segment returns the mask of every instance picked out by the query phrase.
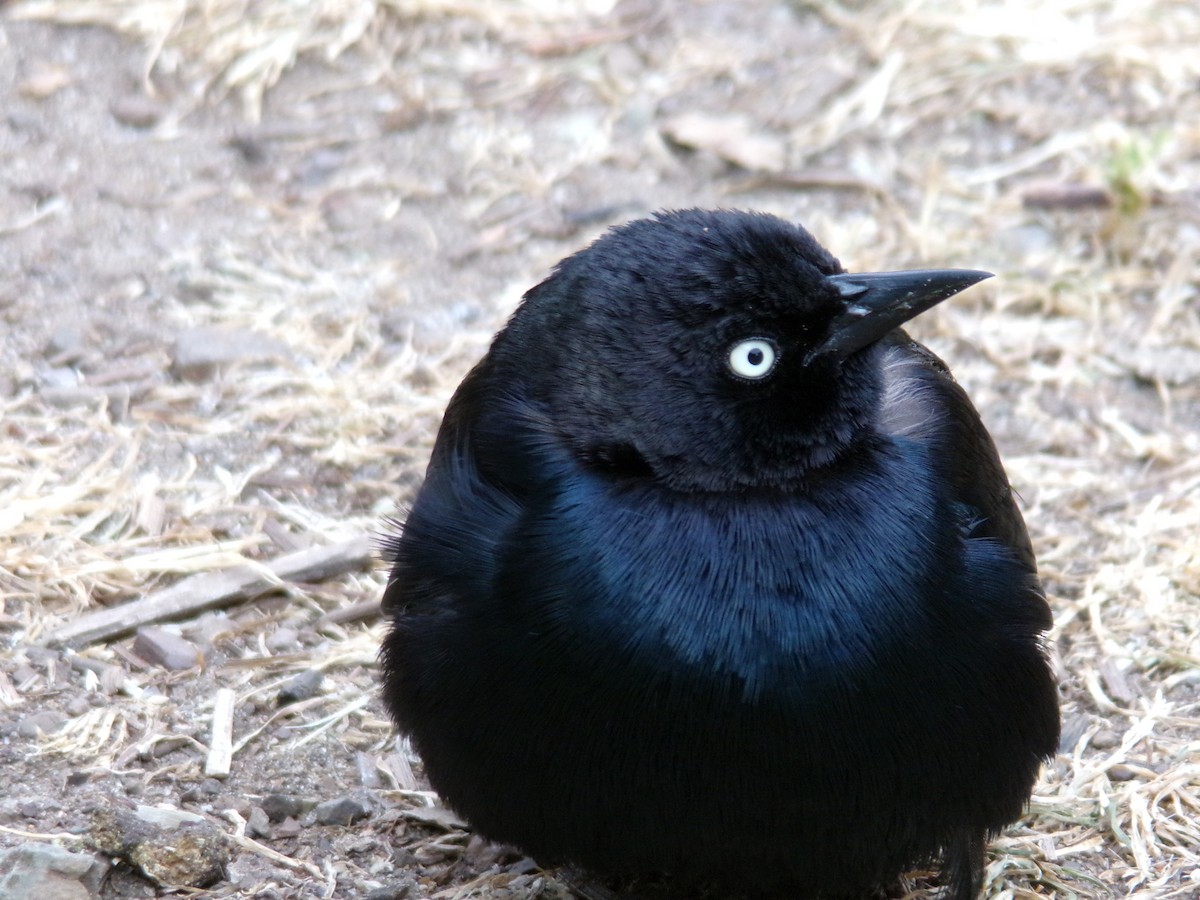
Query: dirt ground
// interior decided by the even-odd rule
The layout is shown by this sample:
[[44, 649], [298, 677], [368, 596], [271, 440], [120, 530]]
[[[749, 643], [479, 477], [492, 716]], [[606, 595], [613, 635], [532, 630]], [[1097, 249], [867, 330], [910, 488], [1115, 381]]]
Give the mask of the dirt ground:
[[[31, 1], [0, 4], [0, 849], [33, 842], [81, 851], [97, 810], [166, 805], [199, 815], [230, 838], [230, 863], [201, 897], [569, 897], [568, 878], [473, 836], [428, 791], [417, 760], [391, 730], [374, 690], [383, 568], [368, 566], [188, 616], [138, 644], [132, 634], [62, 647], [55, 634], [88, 613], [133, 602], [192, 577], [381, 531], [413, 493], [448, 395], [526, 288], [609, 225], [668, 206], [761, 208], [804, 223], [854, 271], [939, 265], [987, 268], [1000, 276], [925, 316], [911, 330], [948, 361], [993, 430], [1027, 515], [1057, 619], [1052, 639], [1063, 694], [1064, 747], [1037, 787], [1028, 817], [992, 845], [989, 898], [1200, 897], [1200, 124], [1200, 10], [1191, 1], [1013, 0], [914, 3], [600, 0], [246, 3], [145, 0]], [[218, 692], [233, 691], [232, 760], [228, 777], [206, 776]], [[175, 894], [121, 862], [99, 892], [106, 899]], [[910, 897], [933, 896], [918, 872]]]

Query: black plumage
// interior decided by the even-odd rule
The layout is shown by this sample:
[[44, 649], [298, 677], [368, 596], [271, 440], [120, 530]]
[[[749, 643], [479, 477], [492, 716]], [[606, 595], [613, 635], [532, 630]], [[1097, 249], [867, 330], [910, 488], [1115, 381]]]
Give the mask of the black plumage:
[[948, 899], [971, 900], [980, 891], [985, 839], [1021, 815], [1041, 764], [1055, 749], [1059, 726], [1056, 692], [1041, 643], [1050, 621], [1028, 536], [991, 439], [966, 395], [940, 360], [896, 326], [987, 275], [954, 270], [850, 276], [805, 230], [764, 214], [691, 210], [662, 214], [612, 230], [535, 287], [456, 394], [445, 415], [425, 480], [401, 534], [389, 544], [394, 566], [384, 603], [394, 623], [382, 649], [384, 701], [401, 728], [413, 737], [434, 786], [485, 835], [516, 844], [545, 864], [570, 861], [607, 876], [666, 872], [679, 880], [799, 897], [861, 896], [911, 867], [939, 860]]

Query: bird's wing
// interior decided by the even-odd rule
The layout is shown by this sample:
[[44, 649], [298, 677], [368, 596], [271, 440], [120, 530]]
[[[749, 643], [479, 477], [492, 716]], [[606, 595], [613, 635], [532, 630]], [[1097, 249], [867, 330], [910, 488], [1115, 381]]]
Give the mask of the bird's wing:
[[885, 392], [880, 413], [880, 429], [893, 437], [914, 440], [927, 446], [930, 457], [950, 481], [954, 502], [963, 505], [970, 524], [969, 536], [991, 538], [1005, 545], [1031, 574], [1037, 570], [1030, 538], [995, 446], [975, 407], [940, 358], [899, 330], [879, 344]]
[[447, 597], [487, 595], [495, 575], [500, 544], [522, 514], [522, 506], [502, 482], [480, 471], [474, 426], [488, 402], [483, 396], [488, 363], [486, 358], [463, 381], [447, 408], [421, 490], [399, 534], [386, 540], [383, 556], [394, 565], [383, 600], [383, 610], [389, 614], [403, 610], [415, 613], [442, 611]]

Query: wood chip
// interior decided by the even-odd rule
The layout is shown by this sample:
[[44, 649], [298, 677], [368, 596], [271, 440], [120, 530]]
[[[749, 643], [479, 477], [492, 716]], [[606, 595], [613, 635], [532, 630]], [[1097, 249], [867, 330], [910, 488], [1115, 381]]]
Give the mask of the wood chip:
[[1125, 674], [1112, 657], [1105, 657], [1100, 660], [1098, 667], [1102, 681], [1109, 695], [1119, 702], [1128, 706], [1134, 703], [1138, 696]]
[[449, 831], [468, 828], [467, 823], [453, 811], [445, 807], [439, 806], [424, 808], [415, 808], [402, 810], [401, 815], [405, 818], [427, 825], [439, 827]]
[[391, 753], [379, 763], [386, 773], [390, 775], [395, 784], [397, 789], [404, 791], [411, 791], [417, 789], [419, 783], [409, 761], [406, 756], [399, 752]]
[[235, 692], [227, 688], [217, 689], [214, 705], [210, 748], [205, 767], [205, 776], [223, 779], [230, 774], [233, 754], [232, 731]]
[[135, 654], [150, 663], [172, 671], [184, 670], [203, 665], [204, 656], [198, 647], [180, 636], [158, 627], [148, 626], [138, 630], [133, 647]]

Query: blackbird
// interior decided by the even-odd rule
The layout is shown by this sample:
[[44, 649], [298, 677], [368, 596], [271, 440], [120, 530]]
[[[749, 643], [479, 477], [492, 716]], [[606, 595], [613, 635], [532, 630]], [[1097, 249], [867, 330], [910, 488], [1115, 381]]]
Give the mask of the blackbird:
[[387, 541], [392, 571], [383, 603], [392, 623], [381, 652], [383, 698], [394, 720], [415, 742], [433, 786], [484, 835], [516, 845], [544, 864], [570, 862], [604, 878], [669, 874], [672, 883], [799, 898], [863, 897], [917, 866], [938, 865], [946, 900], [973, 900], [981, 891], [986, 840], [1020, 816], [1059, 735], [1059, 706], [1042, 636], [1051, 623], [1027, 531], [992, 441], [972, 403], [941, 360], [897, 326], [990, 274], [952, 269], [850, 274], [805, 230], [771, 215], [684, 209], [613, 228], [534, 287], [448, 404], [424, 482], [400, 533]]

